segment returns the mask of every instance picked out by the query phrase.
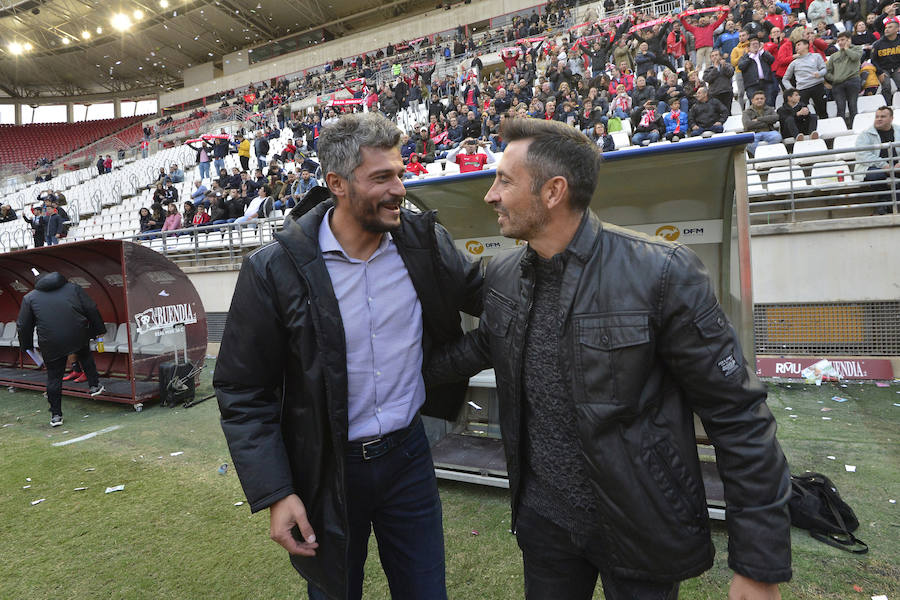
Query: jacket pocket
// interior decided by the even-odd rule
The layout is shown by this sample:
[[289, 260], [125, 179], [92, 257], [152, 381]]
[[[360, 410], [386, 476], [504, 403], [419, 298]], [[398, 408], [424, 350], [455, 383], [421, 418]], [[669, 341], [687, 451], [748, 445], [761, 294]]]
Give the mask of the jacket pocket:
[[684, 467], [676, 451], [664, 441], [660, 441], [652, 446], [649, 453], [650, 471], [667, 504], [671, 509], [678, 524], [689, 533], [695, 534], [704, 530], [706, 521], [705, 514], [705, 502], [702, 509], [692, 491], [698, 489], [696, 485], [691, 485], [690, 475]]
[[575, 360], [575, 393], [577, 401], [598, 404], [623, 404], [636, 403], [645, 382], [644, 374], [652, 367], [652, 348], [648, 315], [644, 314], [623, 314], [619, 315], [591, 315], [577, 316], [573, 319], [575, 342], [574, 354]]

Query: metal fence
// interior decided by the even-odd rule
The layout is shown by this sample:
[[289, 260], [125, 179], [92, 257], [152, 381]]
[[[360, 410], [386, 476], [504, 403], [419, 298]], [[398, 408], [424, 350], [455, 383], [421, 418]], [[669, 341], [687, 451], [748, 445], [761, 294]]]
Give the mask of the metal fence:
[[[898, 212], [898, 184], [896, 172], [900, 142], [873, 146], [863, 146], [823, 151], [760, 157], [762, 146], [757, 149], [757, 158], [748, 159], [748, 187], [752, 224], [792, 222]], [[865, 153], [875, 153], [876, 158], [865, 158]], [[877, 156], [886, 152], [887, 158]]]

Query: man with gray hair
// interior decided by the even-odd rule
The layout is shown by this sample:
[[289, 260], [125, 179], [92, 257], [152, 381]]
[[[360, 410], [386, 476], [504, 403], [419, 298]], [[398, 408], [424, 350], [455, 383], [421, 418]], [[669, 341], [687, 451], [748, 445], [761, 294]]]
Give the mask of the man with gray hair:
[[342, 116], [335, 124], [325, 127], [318, 141], [318, 154], [331, 197], [303, 213], [299, 206], [289, 214], [277, 239], [245, 260], [235, 289], [214, 378], [225, 436], [252, 512], [270, 508], [270, 537], [289, 551], [294, 566], [309, 582], [310, 599], [360, 600], [369, 536], [373, 527], [393, 599], [438, 600], [446, 598], [441, 508], [430, 450], [419, 413], [453, 420], [464, 399], [465, 383], [425, 387], [421, 369], [433, 348], [462, 336], [459, 313], [481, 314], [481, 271], [456, 249], [447, 231], [436, 223], [435, 212], [417, 213], [402, 208], [404, 167], [399, 148], [400, 133], [395, 124], [375, 112]]

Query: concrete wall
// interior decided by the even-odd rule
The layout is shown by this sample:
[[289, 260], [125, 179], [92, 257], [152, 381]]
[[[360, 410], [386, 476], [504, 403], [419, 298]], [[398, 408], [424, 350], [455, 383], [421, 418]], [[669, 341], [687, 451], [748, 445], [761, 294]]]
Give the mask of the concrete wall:
[[213, 62], [206, 63], [187, 68], [183, 70], [184, 83], [186, 87], [203, 83], [215, 79], [216, 75], [216, 70]]
[[477, 0], [468, 5], [455, 5], [451, 11], [435, 10], [370, 29], [358, 34], [349, 35], [324, 44], [256, 64], [251, 67], [247, 67], [247, 50], [242, 50], [225, 56], [223, 62], [224, 75], [201, 83], [188, 84], [186, 75], [185, 87], [160, 95], [160, 107], [167, 107], [190, 101], [227, 90], [321, 65], [336, 59], [356, 56], [363, 52], [372, 52], [390, 43], [454, 29], [459, 25], [471, 23], [536, 6], [542, 3], [537, 0]]
[[751, 228], [753, 295], [755, 303], [806, 303], [848, 301], [892, 301], [900, 298], [900, 261], [897, 254], [900, 249], [900, 215], [843, 219], [796, 224], [756, 226]]
[[[791, 225], [753, 226], [751, 242], [754, 303], [809, 303], [851, 301], [894, 301], [900, 298], [900, 261], [897, 257], [900, 246], [900, 215], [880, 216]], [[207, 312], [227, 312], [238, 275], [237, 271], [189, 273]]]

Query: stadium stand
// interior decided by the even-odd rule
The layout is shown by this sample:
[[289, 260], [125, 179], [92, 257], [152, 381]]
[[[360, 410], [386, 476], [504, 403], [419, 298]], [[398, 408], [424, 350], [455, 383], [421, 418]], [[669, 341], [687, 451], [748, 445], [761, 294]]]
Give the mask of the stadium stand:
[[[292, 147], [314, 162], [317, 132], [344, 111], [379, 110], [396, 120], [429, 172], [418, 178], [440, 177], [460, 172], [457, 164], [442, 157], [467, 136], [482, 140], [499, 159], [505, 146], [496, 129], [503, 118], [524, 117], [564, 120], [590, 134], [597, 122], [607, 126], [616, 152], [634, 149], [633, 134], [663, 114], [646, 114], [640, 105], [625, 118], [616, 117], [612, 105], [616, 82], [643, 76], [655, 102], [675, 95], [684, 99], [689, 110], [696, 102], [696, 90], [714, 80], [712, 66], [698, 64], [693, 35], [685, 33], [685, 55], [669, 42], [679, 3], [654, 1], [635, 9], [608, 2], [584, 6], [577, 15], [558, 3], [539, 6], [535, 17], [516, 16], [498, 28], [469, 37], [431, 38], [413, 45], [402, 41], [374, 54], [340, 58], [317, 69], [234, 90], [222, 90], [219, 108], [189, 110], [142, 124], [147, 139], [177, 143], [202, 134], [266, 134], [269, 147], [264, 158], [251, 142], [249, 165], [251, 176], [257, 165], [280, 158], [282, 171], [266, 185], [283, 188], [289, 173], [299, 173], [301, 161], [282, 154]], [[157, 172], [175, 163], [184, 171], [184, 181], [175, 185], [180, 211], [199, 177], [195, 150], [181, 144], [132, 162], [116, 161], [111, 174], [99, 176], [89, 168], [67, 173], [53, 182], [33, 185], [6, 198], [16, 210], [28, 209], [47, 190], [63, 189], [73, 221], [67, 241], [97, 237], [133, 239], [171, 255], [227, 248], [230, 253], [271, 240], [272, 227], [210, 225], [166, 235], [141, 232], [138, 212], [153, 205]], [[855, 112], [839, 117], [837, 105], [826, 91], [826, 111], [807, 138], [760, 145], [748, 161], [748, 183], [752, 203], [762, 208], [759, 214], [771, 219], [769, 205], [799, 198], [819, 202], [831, 192], [852, 198], [870, 214], [881, 209], [861, 178], [867, 166], [859, 162], [856, 138], [873, 125], [875, 112], [884, 103], [881, 95], [859, 96]], [[777, 50], [753, 16], [725, 6], [714, 6], [681, 14], [681, 21], [702, 26], [710, 16], [726, 13], [713, 38], [715, 48], [740, 59], [741, 51], [732, 32], [742, 28], [759, 32], [767, 50]], [[729, 77], [731, 94], [721, 132], [705, 134], [714, 138], [745, 131], [747, 98], [741, 93], [742, 73]], [[821, 37], [826, 57], [839, 52], [834, 25], [819, 33], [780, 8], [785, 34], [798, 27], [806, 37]], [[0, 224], [0, 249], [31, 247], [30, 231], [22, 221]], [[234, 137], [223, 163], [229, 174], [241, 166]], [[665, 137], [665, 128], [658, 130], [660, 141], [648, 145], [676, 143], [688, 136]], [[677, 85], [665, 88], [666, 73], [675, 68]], [[279, 223], [284, 210], [274, 209], [265, 222]], [[218, 174], [214, 172], [201, 183], [211, 191]], [[776, 94], [770, 108], [783, 109], [783, 94]], [[129, 144], [139, 142], [138, 126], [129, 130]], [[640, 52], [641, 42], [649, 43], [650, 56]], [[634, 64], [644, 65], [646, 73], [634, 73]], [[884, 29], [881, 17], [871, 27]], [[242, 207], [252, 198], [243, 195]]]
[[125, 118], [69, 123], [36, 124], [26, 125], [0, 125], [0, 161], [5, 165], [19, 163], [29, 168], [42, 158], [46, 158], [52, 161], [104, 137], [117, 133], [140, 121], [142, 117], [125, 117]]

